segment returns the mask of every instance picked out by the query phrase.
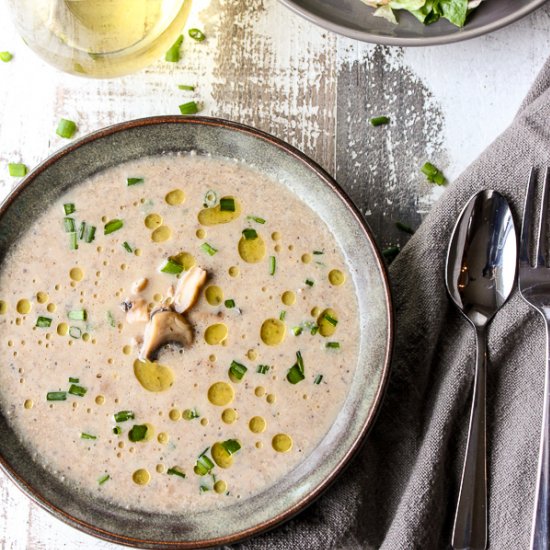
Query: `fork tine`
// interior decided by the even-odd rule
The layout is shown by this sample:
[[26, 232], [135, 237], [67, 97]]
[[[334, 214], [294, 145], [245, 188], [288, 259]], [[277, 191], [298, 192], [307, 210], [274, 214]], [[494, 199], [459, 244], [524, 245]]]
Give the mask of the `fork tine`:
[[549, 189], [550, 168], [547, 168], [544, 179], [542, 197], [539, 221], [539, 229], [537, 253], [537, 258], [536, 267], [543, 267], [547, 264], [545, 260], [547, 253], [547, 213]]
[[520, 239], [519, 262], [519, 267], [528, 267], [530, 264], [529, 260], [531, 244], [532, 227], [532, 223], [534, 211], [535, 194], [536, 172], [534, 168], [531, 171], [525, 197], [524, 210], [522, 222]]

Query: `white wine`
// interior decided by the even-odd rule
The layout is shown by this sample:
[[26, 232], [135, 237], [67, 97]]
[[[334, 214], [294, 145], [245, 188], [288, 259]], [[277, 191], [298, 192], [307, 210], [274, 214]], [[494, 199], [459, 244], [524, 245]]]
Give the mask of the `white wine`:
[[49, 63], [66, 72], [93, 77], [111, 77], [130, 73], [140, 69], [157, 59], [168, 49], [182, 31], [191, 8], [191, 0], [8, 0], [15, 19], [16, 25], [26, 43], [39, 55]]

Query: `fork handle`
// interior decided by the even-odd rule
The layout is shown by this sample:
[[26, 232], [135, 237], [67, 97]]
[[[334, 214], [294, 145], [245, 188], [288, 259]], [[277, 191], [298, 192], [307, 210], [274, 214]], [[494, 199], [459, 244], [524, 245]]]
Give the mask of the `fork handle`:
[[476, 332], [477, 352], [474, 385], [467, 447], [452, 537], [452, 545], [454, 549], [485, 550], [487, 542], [487, 484], [486, 461], [486, 373], [487, 365], [486, 332], [485, 326], [476, 326]]
[[537, 483], [535, 494], [535, 502], [531, 538], [531, 550], [546, 550], [550, 549], [550, 318], [550, 312], [545, 311], [547, 338], [547, 365], [545, 375], [543, 413], [539, 454]]

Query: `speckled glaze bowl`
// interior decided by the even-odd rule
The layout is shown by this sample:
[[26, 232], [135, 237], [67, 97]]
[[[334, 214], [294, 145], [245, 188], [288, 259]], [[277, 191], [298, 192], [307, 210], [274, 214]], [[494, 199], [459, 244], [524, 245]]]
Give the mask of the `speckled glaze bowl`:
[[382, 18], [373, 16], [373, 9], [367, 6], [360, 0], [280, 0], [283, 4], [312, 22], [332, 31], [361, 41], [396, 46], [425, 46], [447, 44], [473, 38], [499, 29], [525, 16], [544, 4], [548, 0], [485, 0], [472, 14], [464, 28], [459, 28], [442, 19], [434, 24], [426, 26], [421, 23], [410, 14], [399, 11], [399, 24], [395, 25]]
[[68, 189], [94, 174], [117, 164], [146, 156], [175, 152], [195, 151], [199, 154], [240, 159], [284, 183], [295, 193], [307, 201], [332, 230], [347, 259], [349, 271], [356, 290], [360, 313], [361, 331], [360, 355], [354, 379], [345, 403], [334, 424], [315, 451], [292, 472], [276, 485], [248, 500], [216, 511], [170, 515], [146, 513], [109, 506], [103, 501], [75, 491], [40, 466], [28, 449], [21, 444], [11, 429], [3, 411], [0, 411], [0, 464], [9, 477], [34, 501], [63, 521], [92, 535], [124, 545], [148, 548], [200, 548], [225, 544], [249, 537], [276, 526], [296, 514], [321, 494], [335, 479], [356, 452], [374, 421], [388, 376], [392, 342], [392, 314], [389, 286], [382, 260], [369, 229], [354, 206], [330, 176], [303, 154], [278, 139], [248, 127], [217, 119], [169, 116], [136, 120], [106, 128], [72, 143], [42, 163], [17, 187], [0, 207], [0, 269], [9, 249], [29, 227], [27, 222]]

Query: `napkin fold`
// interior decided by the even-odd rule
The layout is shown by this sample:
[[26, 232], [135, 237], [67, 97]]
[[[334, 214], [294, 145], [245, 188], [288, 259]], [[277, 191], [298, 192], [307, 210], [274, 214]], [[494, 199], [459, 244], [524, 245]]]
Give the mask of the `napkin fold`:
[[[510, 127], [451, 185], [390, 268], [396, 319], [395, 346], [390, 380], [380, 414], [360, 454], [322, 498], [296, 518], [275, 530], [241, 544], [238, 548], [254, 550], [377, 549], [400, 550], [449, 548], [468, 430], [475, 361], [475, 332], [447, 297], [444, 280], [446, 251], [454, 225], [469, 197], [484, 187], [500, 191], [511, 203], [518, 231], [528, 175], [532, 166], [544, 169], [550, 165], [550, 59], [542, 70]], [[488, 341], [487, 420], [489, 549], [529, 548], [542, 412], [545, 363], [545, 332], [543, 319], [522, 300], [517, 289], [489, 325]]]

